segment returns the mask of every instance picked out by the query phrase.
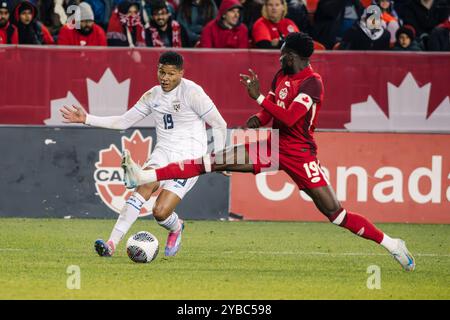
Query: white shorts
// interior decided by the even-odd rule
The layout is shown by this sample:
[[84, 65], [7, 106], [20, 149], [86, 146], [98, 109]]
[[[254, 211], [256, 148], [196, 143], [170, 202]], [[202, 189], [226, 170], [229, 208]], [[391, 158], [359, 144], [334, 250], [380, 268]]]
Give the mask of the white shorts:
[[[176, 153], [176, 152], [161, 148], [156, 147], [153, 151], [149, 159], [144, 163], [143, 168], [150, 167], [156, 168], [165, 166], [170, 163], [188, 159], [195, 157], [191, 156], [193, 155]], [[166, 180], [160, 181], [160, 187], [166, 190], [170, 191], [174, 193], [181, 199], [189, 192], [196, 183], [198, 179], [198, 176], [186, 179], [180, 179]]]

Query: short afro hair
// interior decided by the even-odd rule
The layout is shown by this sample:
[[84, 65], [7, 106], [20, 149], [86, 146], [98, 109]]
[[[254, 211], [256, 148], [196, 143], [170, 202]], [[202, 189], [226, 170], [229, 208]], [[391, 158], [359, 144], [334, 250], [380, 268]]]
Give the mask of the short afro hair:
[[159, 59], [159, 63], [163, 65], [173, 65], [177, 67], [179, 69], [183, 69], [183, 62], [184, 64], [183, 58], [181, 55], [173, 51], [169, 51], [162, 53]]
[[293, 33], [289, 33], [285, 39], [284, 47], [293, 51], [301, 57], [304, 58], [309, 58], [313, 54], [314, 50], [314, 43], [312, 38], [308, 34], [300, 32]]

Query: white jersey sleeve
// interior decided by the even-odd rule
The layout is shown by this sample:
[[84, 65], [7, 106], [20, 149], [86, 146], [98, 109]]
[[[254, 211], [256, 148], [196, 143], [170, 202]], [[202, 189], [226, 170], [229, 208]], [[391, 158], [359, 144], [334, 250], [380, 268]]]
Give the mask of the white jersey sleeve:
[[150, 101], [151, 93], [151, 89], [144, 94], [134, 106], [122, 115], [120, 116], [101, 117], [87, 114], [85, 124], [91, 126], [111, 129], [124, 130], [129, 128], [136, 123], [140, 121], [147, 116], [151, 114]]
[[211, 99], [204, 91], [201, 87], [197, 85], [198, 86], [192, 87], [192, 88], [189, 93], [189, 99], [190, 105], [192, 110], [197, 113], [199, 117], [203, 119], [208, 113], [215, 109], [216, 109], [216, 107]]

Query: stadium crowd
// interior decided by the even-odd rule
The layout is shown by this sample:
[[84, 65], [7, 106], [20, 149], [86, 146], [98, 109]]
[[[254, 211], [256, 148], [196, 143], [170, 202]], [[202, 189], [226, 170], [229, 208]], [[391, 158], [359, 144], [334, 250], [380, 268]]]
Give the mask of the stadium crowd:
[[[450, 0], [399, 0], [395, 1], [389, 0], [164, 0], [0, 0], [0, 44], [63, 45], [97, 46], [162, 47], [237, 48], [252, 48], [279, 49], [288, 33], [299, 31], [309, 33], [315, 41], [316, 50], [389, 50], [412, 51], [450, 51]], [[367, 8], [376, 4], [381, 10], [381, 19], [374, 19], [373, 13]]]

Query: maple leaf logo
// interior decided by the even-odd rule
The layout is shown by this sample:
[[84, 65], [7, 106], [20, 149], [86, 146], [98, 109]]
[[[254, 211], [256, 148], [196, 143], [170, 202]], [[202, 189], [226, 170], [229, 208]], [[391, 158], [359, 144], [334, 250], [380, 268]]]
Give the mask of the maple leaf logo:
[[[99, 160], [95, 165], [96, 169], [94, 173], [95, 186], [98, 194], [104, 203], [115, 212], [120, 213], [126, 201], [131, 195], [133, 191], [125, 188], [123, 181], [123, 170], [121, 167], [121, 152], [117, 146], [112, 144], [106, 149], [99, 150]], [[144, 138], [139, 130], [135, 130], [130, 138], [122, 137], [121, 142], [121, 150], [126, 149], [130, 151], [131, 156], [135, 162], [142, 166], [149, 157], [151, 153], [152, 139], [151, 137]], [[150, 200], [146, 202], [140, 212], [140, 216], [145, 216], [152, 213], [152, 208], [158, 193], [154, 193]]]
[[390, 83], [387, 84], [389, 113], [387, 115], [383, 112], [375, 100], [369, 95], [366, 102], [352, 104], [351, 109], [351, 122], [345, 124], [345, 127], [350, 130], [377, 131], [450, 131], [450, 101], [448, 95], [439, 105], [429, 117], [427, 117], [427, 110], [431, 87], [431, 83], [426, 84], [420, 88], [411, 73], [408, 73], [398, 87]]
[[[114, 75], [110, 68], [107, 68], [98, 82], [88, 78], [86, 80], [86, 84], [88, 96], [89, 113], [98, 116], [108, 116], [124, 114], [128, 108], [129, 92], [131, 80], [127, 79], [120, 83]], [[62, 122], [63, 119], [59, 111], [64, 105], [72, 106], [73, 105], [81, 105], [77, 98], [68, 90], [66, 97], [52, 100], [50, 102], [50, 118], [43, 121], [47, 125], [55, 125], [62, 126], [75, 124], [67, 124]], [[139, 127], [154, 127], [155, 123], [152, 117], [146, 117], [137, 124]]]

